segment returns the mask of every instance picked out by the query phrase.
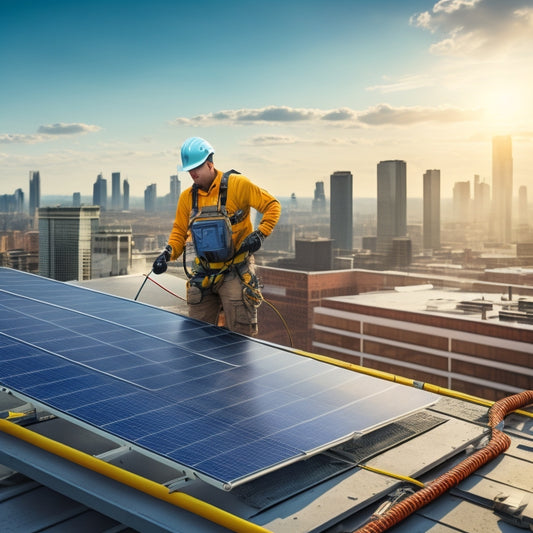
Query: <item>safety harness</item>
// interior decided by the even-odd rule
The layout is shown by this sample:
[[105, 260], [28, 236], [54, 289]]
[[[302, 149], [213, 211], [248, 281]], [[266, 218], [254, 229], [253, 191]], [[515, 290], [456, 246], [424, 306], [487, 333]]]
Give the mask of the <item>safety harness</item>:
[[221, 180], [217, 205], [198, 208], [198, 186], [194, 185], [192, 189], [192, 207], [189, 228], [196, 254], [195, 263], [192, 273], [188, 271], [186, 264], [185, 249], [183, 255], [183, 266], [186, 274], [189, 279], [188, 286], [194, 290], [188, 290], [188, 304], [199, 303], [202, 299], [204, 291], [209, 290], [215, 291], [222, 282], [225, 274], [230, 270], [234, 270], [241, 279], [243, 286], [243, 299], [246, 305], [252, 308], [257, 308], [262, 300], [259, 281], [256, 276], [248, 271], [246, 260], [249, 252], [235, 253], [232, 237], [232, 226], [242, 221], [245, 215], [243, 210], [239, 209], [231, 216], [227, 213], [226, 206], [229, 175], [241, 173], [232, 169], [224, 173]]
[[198, 185], [192, 185], [192, 205], [189, 228], [196, 254], [195, 263], [192, 274], [187, 268], [185, 250], [183, 254], [183, 266], [186, 274], [192, 284], [203, 290], [217, 286], [222, 280], [224, 273], [235, 265], [243, 263], [249, 252], [235, 253], [232, 237], [232, 226], [242, 221], [245, 214], [242, 209], [237, 210], [231, 217], [226, 210], [227, 193], [230, 174], [241, 174], [233, 169], [224, 173], [221, 179], [217, 206], [205, 206], [199, 209], [198, 204]]

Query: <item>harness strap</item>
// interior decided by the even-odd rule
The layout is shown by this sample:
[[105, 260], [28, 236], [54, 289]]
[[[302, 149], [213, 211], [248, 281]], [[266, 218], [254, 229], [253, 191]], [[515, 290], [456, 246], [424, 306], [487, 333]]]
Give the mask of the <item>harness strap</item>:
[[[227, 199], [227, 195], [229, 176], [232, 174], [241, 174], [237, 170], [231, 169], [223, 174], [221, 179], [218, 200], [218, 209], [221, 210], [225, 209]], [[193, 184], [192, 189], [192, 212], [195, 216], [198, 212], [198, 188], [199, 188], [197, 184]]]

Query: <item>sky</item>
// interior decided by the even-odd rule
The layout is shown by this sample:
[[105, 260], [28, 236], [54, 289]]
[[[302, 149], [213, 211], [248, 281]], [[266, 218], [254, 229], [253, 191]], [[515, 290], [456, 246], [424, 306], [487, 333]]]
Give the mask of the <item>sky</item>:
[[[427, 169], [441, 169], [441, 197], [451, 197], [455, 181], [473, 181], [475, 175], [492, 184], [491, 140], [494, 135], [513, 135], [514, 195], [523, 184], [533, 199], [533, 0], [205, 0], [201, 2], [168, 0], [0, 0], [0, 194], [12, 194], [19, 187], [29, 196], [29, 171], [40, 170], [42, 195], [90, 195], [98, 173], [107, 178], [109, 194], [112, 171], [129, 180], [131, 196], [142, 196], [146, 187], [155, 182], [159, 197], [169, 193], [169, 177], [178, 171], [180, 145], [189, 136], [202, 136], [215, 148], [215, 166], [221, 170], [236, 169], [276, 196], [312, 197], [316, 181], [323, 181], [329, 198], [329, 175], [338, 170], [350, 170], [354, 177], [354, 197], [376, 197], [376, 171], [379, 161], [399, 159], [407, 162], [407, 196], [422, 197], [422, 176]], [[183, 188], [192, 184], [188, 173], [178, 173]]]

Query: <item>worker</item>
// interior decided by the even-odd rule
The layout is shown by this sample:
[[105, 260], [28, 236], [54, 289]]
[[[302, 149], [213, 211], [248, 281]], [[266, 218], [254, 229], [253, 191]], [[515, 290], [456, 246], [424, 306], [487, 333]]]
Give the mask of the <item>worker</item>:
[[[196, 256], [193, 263], [192, 272], [188, 272], [187, 300], [190, 317], [217, 325], [222, 312], [225, 327], [233, 331], [251, 336], [258, 335], [257, 310], [262, 300], [259, 283], [256, 277], [253, 254], [259, 250], [265, 238], [271, 234], [280, 216], [281, 210], [279, 201], [266, 191], [251, 182], [248, 178], [233, 170], [225, 173], [215, 168], [213, 160], [215, 150], [206, 140], [199, 137], [192, 137], [185, 140], [181, 148], [181, 164], [177, 171], [188, 171], [194, 183], [179, 196], [174, 223], [166, 247], [153, 263], [153, 272], [157, 275], [166, 271], [168, 261], [176, 260], [184, 251], [188, 239], [192, 240]], [[263, 215], [257, 229], [253, 229], [251, 217], [251, 207]]]

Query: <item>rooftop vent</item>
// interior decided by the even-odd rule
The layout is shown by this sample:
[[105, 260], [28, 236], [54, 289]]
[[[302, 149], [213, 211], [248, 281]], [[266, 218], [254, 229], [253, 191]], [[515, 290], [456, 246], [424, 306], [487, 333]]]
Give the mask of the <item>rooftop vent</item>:
[[472, 313], [479, 313], [486, 312], [493, 309], [493, 305], [491, 302], [484, 300], [471, 300], [469, 301], [461, 301], [456, 305], [456, 309]]

